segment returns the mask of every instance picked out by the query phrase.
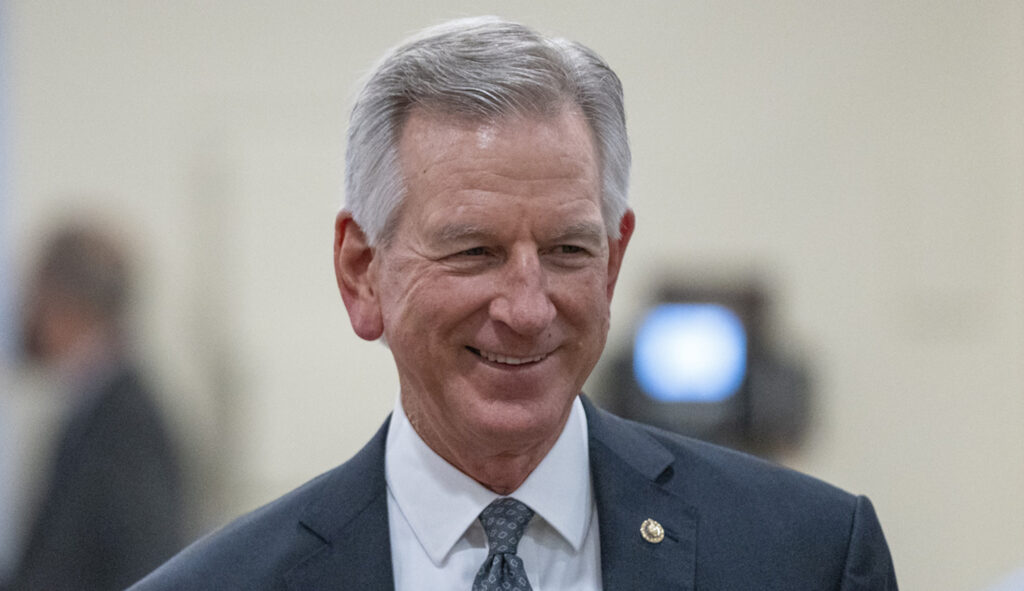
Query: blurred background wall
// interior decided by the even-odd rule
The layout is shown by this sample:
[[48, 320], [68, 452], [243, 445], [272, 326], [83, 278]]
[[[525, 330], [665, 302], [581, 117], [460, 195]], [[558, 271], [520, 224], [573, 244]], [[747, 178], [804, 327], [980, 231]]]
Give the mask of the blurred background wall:
[[[374, 432], [393, 404], [398, 383], [386, 349], [353, 336], [334, 283], [331, 259], [333, 216], [339, 206], [346, 118], [358, 80], [386, 48], [422, 26], [455, 16], [494, 12], [583, 42], [599, 50], [624, 80], [635, 165], [631, 196], [639, 222], [614, 303], [609, 352], [626, 347], [639, 314], [661, 282], [754, 276], [768, 282], [775, 300], [776, 345], [799, 351], [813, 372], [814, 400], [809, 436], [779, 460], [873, 499], [885, 527], [902, 584], [906, 589], [977, 590], [1024, 562], [1024, 99], [1024, 5], [1020, 2], [644, 2], [628, 3], [425, 0], [400, 2], [222, 0], [210, 2], [8, 0], [2, 7], [3, 133], [0, 261], [9, 261], [4, 289], [16, 295], [39, 241], [56, 221], [95, 216], [129, 236], [143, 271], [137, 346], [157, 378], [190, 455], [200, 532], [261, 503], [346, 459]], [[46, 421], [21, 421], [16, 431], [35, 434]]]

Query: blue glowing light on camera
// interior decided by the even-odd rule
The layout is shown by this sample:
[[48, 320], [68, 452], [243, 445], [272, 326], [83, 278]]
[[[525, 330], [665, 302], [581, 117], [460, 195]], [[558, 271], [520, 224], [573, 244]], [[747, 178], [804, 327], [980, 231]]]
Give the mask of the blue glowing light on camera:
[[699, 303], [674, 303], [659, 305], [646, 316], [637, 333], [634, 348], [634, 374], [642, 389], [651, 397], [662, 402], [720, 402], [736, 394], [744, 382], [747, 365], [747, 334], [742, 322], [734, 312], [722, 305]]

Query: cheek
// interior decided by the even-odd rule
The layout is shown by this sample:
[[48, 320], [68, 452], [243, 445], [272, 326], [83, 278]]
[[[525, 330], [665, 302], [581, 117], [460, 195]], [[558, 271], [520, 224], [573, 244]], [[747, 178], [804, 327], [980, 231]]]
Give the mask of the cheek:
[[494, 283], [483, 277], [460, 277], [418, 268], [399, 268], [389, 275], [389, 280], [382, 283], [382, 294], [389, 296], [382, 303], [386, 332], [397, 332], [410, 333], [413, 339], [423, 341], [451, 332], [464, 325], [475, 312], [486, 308], [486, 304], [493, 295]]
[[414, 260], [396, 257], [380, 267], [378, 290], [386, 330], [400, 328], [407, 322], [416, 321], [415, 314], [429, 304], [432, 280], [423, 265]]
[[592, 281], [585, 284], [586, 290], [578, 282], [575, 289], [562, 299], [559, 308], [562, 319], [575, 336], [575, 345], [582, 362], [585, 358], [587, 363], [594, 363], [604, 347], [610, 324], [610, 313], [608, 300], [605, 296], [603, 281]]
[[606, 294], [606, 284], [603, 274], [596, 273], [568, 277], [563, 281], [558, 282], [552, 292], [552, 299], [558, 308], [564, 316], [574, 322], [597, 328], [601, 326], [607, 327], [609, 311], [609, 300]]

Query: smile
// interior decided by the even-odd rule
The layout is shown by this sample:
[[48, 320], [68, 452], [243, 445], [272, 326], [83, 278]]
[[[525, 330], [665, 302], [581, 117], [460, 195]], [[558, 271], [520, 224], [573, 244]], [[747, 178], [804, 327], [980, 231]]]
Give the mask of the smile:
[[515, 366], [538, 362], [546, 358], [549, 354], [543, 354], [535, 356], [521, 358], [508, 356], [481, 350], [471, 347], [467, 347], [468, 350], [488, 361], [501, 364]]

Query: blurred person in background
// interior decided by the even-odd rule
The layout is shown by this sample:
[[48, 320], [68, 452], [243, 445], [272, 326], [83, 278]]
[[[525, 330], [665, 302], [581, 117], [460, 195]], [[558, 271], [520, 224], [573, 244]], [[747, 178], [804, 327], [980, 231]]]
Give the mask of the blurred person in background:
[[24, 541], [20, 562], [15, 566], [12, 579], [0, 587], [7, 591], [36, 590], [113, 590], [127, 587], [184, 545], [183, 494], [178, 462], [168, 429], [126, 345], [125, 323], [131, 297], [132, 276], [124, 253], [110, 237], [87, 227], [63, 227], [47, 243], [24, 296], [22, 344], [27, 358], [56, 372], [66, 393], [64, 417], [54, 445], [55, 452]]

